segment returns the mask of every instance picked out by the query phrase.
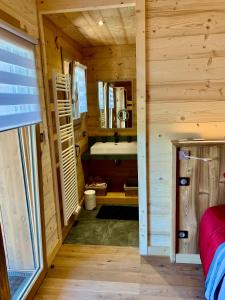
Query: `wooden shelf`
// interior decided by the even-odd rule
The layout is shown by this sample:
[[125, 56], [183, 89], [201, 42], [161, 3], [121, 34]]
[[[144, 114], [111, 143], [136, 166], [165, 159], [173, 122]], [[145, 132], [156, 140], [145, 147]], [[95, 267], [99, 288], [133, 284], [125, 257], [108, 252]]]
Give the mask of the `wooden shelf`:
[[103, 196], [96, 196], [96, 200], [97, 204], [121, 204], [119, 205], [131, 204], [138, 205], [138, 196], [125, 196], [125, 193], [121, 192], [108, 192], [107, 195]]

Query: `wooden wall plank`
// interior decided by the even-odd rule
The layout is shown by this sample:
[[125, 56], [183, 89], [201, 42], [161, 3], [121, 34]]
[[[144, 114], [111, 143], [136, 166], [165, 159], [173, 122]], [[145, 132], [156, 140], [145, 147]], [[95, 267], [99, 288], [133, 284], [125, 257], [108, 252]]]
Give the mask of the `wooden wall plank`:
[[182, 36], [176, 36], [161, 38], [156, 38], [152, 39], [151, 43], [147, 45], [148, 60], [152, 61], [153, 60], [169, 60], [190, 59], [201, 58], [220, 57], [224, 57], [225, 53], [225, 43], [224, 39], [225, 35], [223, 32], [218, 34], [214, 34], [204, 35], [205, 34]]
[[224, 33], [224, 26], [225, 22], [224, 17], [224, 11], [198, 11], [194, 10], [185, 12], [183, 14], [182, 10], [177, 12], [172, 11], [162, 11], [160, 15], [155, 15], [151, 10], [151, 4], [148, 7], [146, 26], [147, 26], [147, 37], [152, 39], [157, 38], [163, 38], [168, 37], [198, 35], [203, 34], [207, 36], [211, 34]]
[[188, 59], [179, 60], [155, 61], [151, 61], [148, 65], [147, 72], [148, 78], [151, 78], [151, 84], [164, 84], [172, 82], [189, 81], [219, 80], [221, 81], [224, 80], [224, 75], [225, 61], [224, 57], [208, 57], [210, 58]]
[[203, 101], [190, 102], [185, 102], [181, 103], [171, 102], [163, 102], [163, 106], [160, 102], [154, 102], [147, 105], [147, 108], [150, 112], [148, 116], [149, 121], [153, 123], [190, 123], [197, 122], [195, 123], [208, 122], [223, 122], [225, 114], [225, 105], [224, 101], [216, 101], [212, 102], [208, 101], [201, 102]]
[[198, 2], [194, 0], [182, 0], [178, 1], [174, 0], [147, 0], [146, 2], [147, 6], [151, 6], [151, 12], [155, 14], [163, 14], [164, 12], [175, 13], [195, 12], [202, 11], [218, 11], [225, 10], [225, 5], [223, 0], [216, 0], [212, 2], [213, 1], [207, 0], [202, 0]]
[[172, 102], [181, 103], [178, 105], [191, 101], [191, 102], [206, 101], [214, 102], [215, 101], [225, 101], [225, 80], [219, 81], [206, 80], [204, 81], [185, 81], [165, 83], [160, 83], [155, 85], [150, 82], [150, 85], [147, 86], [147, 101], [152, 103], [155, 102]]

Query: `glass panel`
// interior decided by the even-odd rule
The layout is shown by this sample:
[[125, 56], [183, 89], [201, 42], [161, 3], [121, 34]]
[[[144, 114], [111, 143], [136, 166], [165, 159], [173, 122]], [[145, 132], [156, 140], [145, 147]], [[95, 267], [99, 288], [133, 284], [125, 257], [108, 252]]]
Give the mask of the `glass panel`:
[[8, 274], [12, 299], [24, 299], [27, 293], [43, 268], [40, 222], [37, 167], [36, 161], [35, 126], [30, 126], [19, 129], [16, 129], [0, 133], [0, 219], [2, 230], [7, 263]]

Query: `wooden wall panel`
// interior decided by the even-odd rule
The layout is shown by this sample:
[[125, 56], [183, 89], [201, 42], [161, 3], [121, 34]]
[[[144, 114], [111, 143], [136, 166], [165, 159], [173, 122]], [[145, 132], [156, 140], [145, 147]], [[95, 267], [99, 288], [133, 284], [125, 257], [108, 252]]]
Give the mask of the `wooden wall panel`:
[[[52, 71], [54, 70], [57, 72], [63, 72], [62, 68], [61, 49], [63, 54], [65, 58], [77, 61], [83, 63], [83, 60], [81, 50], [77, 44], [71, 39], [67, 36], [46, 17], [44, 17], [43, 20], [44, 31], [46, 51], [47, 61], [47, 76], [49, 85], [50, 103], [48, 103], [48, 108], [51, 112], [52, 119], [53, 125], [53, 133], [52, 138], [54, 139], [54, 143], [55, 147], [53, 155], [56, 155], [56, 163], [55, 168], [58, 169], [59, 165], [58, 161], [57, 138], [55, 123], [55, 116], [53, 103], [52, 88]], [[79, 145], [81, 149], [81, 154], [86, 150], [87, 146], [87, 137], [83, 137], [82, 133], [86, 131], [86, 120], [84, 115], [81, 120], [81, 124], [77, 127], [74, 128], [75, 143]], [[77, 159], [77, 166], [78, 188], [79, 199], [83, 198], [84, 186], [84, 177], [82, 165], [81, 160], [81, 155]], [[58, 195], [59, 193], [59, 201], [61, 201], [61, 193], [59, 188]], [[58, 188], [60, 185], [60, 178], [58, 178]]]
[[[47, 235], [46, 234], [47, 244], [47, 252], [50, 256], [54, 248], [58, 241], [59, 237], [57, 231], [56, 213], [55, 204], [53, 184], [52, 175], [52, 168], [50, 154], [48, 134], [48, 130], [46, 116], [46, 110], [45, 106], [42, 73], [40, 50], [39, 45], [36, 49], [37, 64], [38, 72], [39, 89], [41, 97], [42, 113], [43, 122], [41, 128], [41, 129], [44, 134], [44, 140], [41, 146], [42, 154], [41, 158], [42, 160], [42, 166], [43, 182], [39, 183], [43, 185], [44, 200], [45, 212], [45, 223]], [[37, 12], [36, 1], [34, 0], [27, 1], [23, 0], [19, 1], [15, 0], [5, 1], [7, 0], [0, 0], [0, 8], [5, 13], [16, 19], [20, 25], [20, 28], [24, 29], [27, 33], [31, 35], [35, 38], [39, 39], [39, 33], [37, 16]], [[48, 241], [53, 234], [54, 236], [50, 245]], [[52, 225], [54, 222], [54, 226]]]
[[[168, 226], [171, 222], [172, 193], [173, 189], [172, 180], [172, 144], [170, 140], [188, 138], [225, 139], [225, 75], [224, 71], [225, 61], [224, 39], [225, 29], [225, 3], [220, 0], [211, 1], [207, 0], [198, 1], [192, 0], [146, 0], [147, 44], [147, 98], [148, 140], [150, 147], [149, 159], [150, 173], [149, 189], [150, 193], [150, 210], [149, 220], [150, 224], [151, 246], [170, 247], [171, 230]], [[161, 217], [168, 221], [161, 224], [160, 229], [164, 233], [166, 243], [163, 243], [154, 221]], [[223, 196], [224, 192], [220, 189], [219, 193]], [[206, 188], [201, 181], [202, 189]]]
[[[111, 46], [83, 48], [84, 59], [87, 66], [88, 92], [88, 104], [87, 125], [88, 135], [93, 136], [112, 135], [114, 131], [110, 130], [100, 129], [99, 126], [99, 119], [97, 85], [97, 81], [100, 80], [110, 81], [115, 80], [133, 80], [133, 87], [134, 95], [133, 99], [135, 100], [136, 96], [136, 54], [135, 45], [119, 45], [117, 46]], [[134, 116], [134, 125], [133, 129], [119, 130], [113, 130], [118, 131], [120, 135], [136, 135], [136, 116]], [[134, 112], [136, 112], [136, 101], [134, 101]]]

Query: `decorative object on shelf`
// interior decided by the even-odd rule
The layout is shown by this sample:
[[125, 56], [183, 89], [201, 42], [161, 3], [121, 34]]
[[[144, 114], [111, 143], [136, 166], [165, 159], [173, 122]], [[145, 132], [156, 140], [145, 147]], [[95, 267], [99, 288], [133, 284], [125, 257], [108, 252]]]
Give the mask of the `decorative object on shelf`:
[[94, 177], [90, 176], [88, 179], [86, 186], [85, 184], [85, 189], [88, 190], [95, 190], [97, 196], [102, 196], [106, 195], [107, 191], [108, 183], [108, 179], [104, 179], [99, 176]]
[[138, 179], [136, 178], [128, 178], [125, 184], [124, 183], [124, 188], [125, 196], [138, 196]]

